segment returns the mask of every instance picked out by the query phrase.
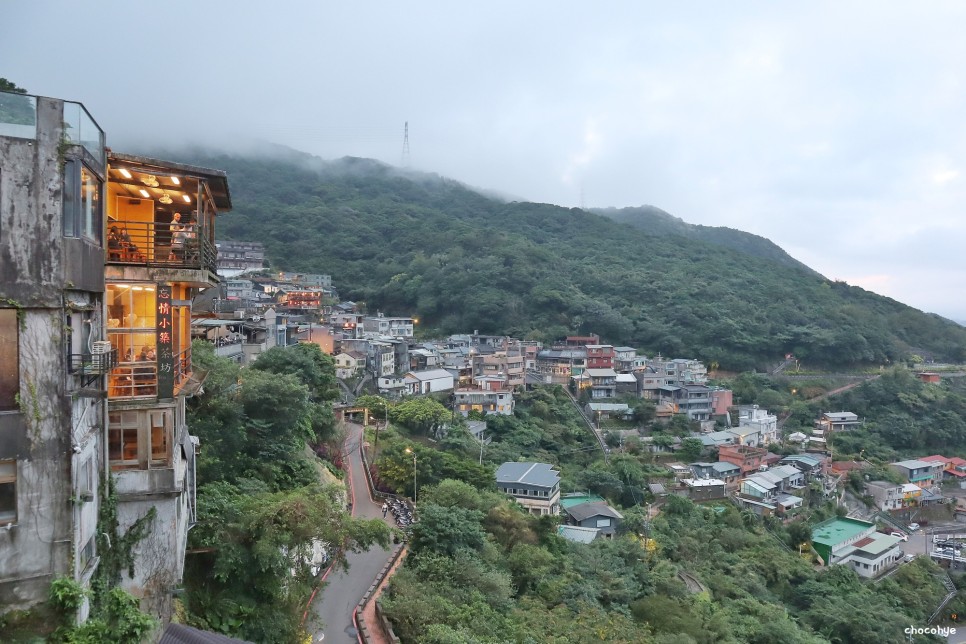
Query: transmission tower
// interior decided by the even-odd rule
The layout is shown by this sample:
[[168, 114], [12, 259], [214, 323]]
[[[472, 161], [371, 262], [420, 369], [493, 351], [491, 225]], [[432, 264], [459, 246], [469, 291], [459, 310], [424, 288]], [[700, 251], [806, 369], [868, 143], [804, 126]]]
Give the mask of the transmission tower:
[[402, 167], [408, 168], [410, 164], [410, 148], [409, 143], [408, 122], [405, 122], [404, 131], [404, 136], [402, 152]]

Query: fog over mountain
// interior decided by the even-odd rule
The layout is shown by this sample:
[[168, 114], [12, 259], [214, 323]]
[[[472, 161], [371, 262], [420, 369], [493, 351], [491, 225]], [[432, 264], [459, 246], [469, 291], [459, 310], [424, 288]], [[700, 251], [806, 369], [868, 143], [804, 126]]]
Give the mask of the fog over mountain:
[[[170, 1], [163, 12], [182, 21], [146, 19], [132, 29], [131, 16], [109, 4], [91, 4], [80, 11], [65, 1], [5, 3], [0, 29], [1, 74], [33, 93], [83, 101], [118, 149], [178, 141], [240, 147], [245, 140], [273, 141], [327, 158], [366, 157], [433, 172], [519, 200], [592, 208], [656, 206], [697, 225], [734, 228], [763, 236], [818, 272], [950, 317], [966, 320], [966, 301], [951, 294], [966, 291], [966, 270], [957, 259], [966, 237], [962, 206], [966, 199], [966, 139], [960, 126], [966, 103], [959, 62], [966, 57], [966, 41], [960, 36], [966, 5], [949, 0], [923, 4], [826, 1], [729, 6], [727, 10], [650, 2], [612, 2], [605, 10], [581, 2], [535, 3], [337, 5], [297, 1], [282, 8], [244, 0], [234, 3]], [[78, 35], [95, 34], [109, 42], [104, 62], [77, 70]], [[409, 123], [409, 156], [403, 157], [404, 124]]]

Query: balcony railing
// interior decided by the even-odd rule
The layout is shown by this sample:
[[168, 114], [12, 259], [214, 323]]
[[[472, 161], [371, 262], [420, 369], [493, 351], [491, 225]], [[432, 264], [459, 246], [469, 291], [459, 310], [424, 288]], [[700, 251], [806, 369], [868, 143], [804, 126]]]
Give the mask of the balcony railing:
[[212, 272], [216, 271], [217, 250], [213, 242], [199, 235], [200, 231], [196, 225], [190, 224], [185, 227], [186, 236], [180, 238], [169, 225], [150, 222], [110, 221], [108, 228], [108, 263], [176, 267], [174, 268], [204, 269]]
[[83, 376], [100, 376], [105, 375], [111, 371], [117, 364], [117, 350], [112, 350], [108, 352], [100, 353], [71, 354], [70, 359], [70, 373]]
[[[131, 398], [154, 397], [158, 395], [158, 362], [153, 360], [137, 360], [117, 363], [110, 373], [109, 387], [109, 397], [113, 399], [120, 398]], [[189, 347], [173, 356], [172, 368], [174, 391], [178, 392], [191, 376], [191, 352]]]

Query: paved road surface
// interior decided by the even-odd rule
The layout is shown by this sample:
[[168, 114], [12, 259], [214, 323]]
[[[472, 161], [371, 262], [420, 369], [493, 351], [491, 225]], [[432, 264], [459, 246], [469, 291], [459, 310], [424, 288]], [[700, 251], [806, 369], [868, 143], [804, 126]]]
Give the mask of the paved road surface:
[[[391, 555], [391, 551], [374, 545], [368, 552], [348, 554], [349, 569], [345, 571], [333, 570], [326, 579], [326, 585], [316, 596], [311, 606], [309, 630], [315, 633], [315, 641], [327, 644], [356, 644], [358, 640], [352, 617], [353, 609], [359, 602]], [[381, 505], [371, 502], [359, 450], [362, 434], [362, 426], [355, 424], [347, 424], [348, 436], [346, 443], [351, 491], [350, 496], [353, 500], [352, 516], [364, 518], [382, 518]], [[325, 625], [323, 629], [317, 629], [320, 622]], [[314, 631], [311, 623], [315, 624]]]

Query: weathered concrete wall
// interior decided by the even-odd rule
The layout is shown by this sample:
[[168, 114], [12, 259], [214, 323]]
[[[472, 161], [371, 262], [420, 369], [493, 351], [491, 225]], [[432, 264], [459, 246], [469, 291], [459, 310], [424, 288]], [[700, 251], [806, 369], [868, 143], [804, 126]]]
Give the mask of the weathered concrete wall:
[[[68, 370], [67, 348], [71, 345], [66, 319], [65, 298], [92, 313], [91, 328], [95, 329], [95, 339], [102, 339], [101, 316], [103, 281], [103, 250], [88, 241], [63, 239], [63, 155], [71, 151], [60, 147], [63, 125], [63, 102], [41, 98], [37, 100], [37, 135], [34, 140], [0, 137], [0, 297], [23, 312], [23, 322], [18, 331], [19, 410], [0, 413], [0, 458], [17, 460], [17, 522], [0, 528], [0, 612], [27, 608], [47, 599], [51, 579], [66, 575], [87, 583], [94, 566], [81, 570], [76, 554], [97, 530], [97, 477], [103, 465], [103, 401], [71, 394], [81, 383]], [[80, 501], [78, 473], [85, 468], [90, 474], [83, 487], [93, 494], [92, 501]], [[83, 287], [92, 292], [71, 291]]]
[[30, 310], [25, 312], [25, 323], [20, 331], [20, 386], [21, 416], [26, 429], [27, 454], [18, 461], [18, 516], [16, 524], [0, 531], [0, 605], [6, 609], [25, 608], [47, 598], [47, 587], [52, 577], [70, 573], [72, 507], [70, 503], [71, 408], [69, 398], [64, 393], [63, 327], [59, 310]]
[[61, 289], [64, 282], [62, 260], [62, 199], [63, 177], [58, 148], [63, 130], [63, 103], [48, 99], [37, 99], [37, 139], [33, 140], [0, 137], [0, 248], [0, 297], [12, 299], [28, 308], [58, 308], [61, 304]]
[[173, 611], [172, 590], [181, 584], [189, 518], [190, 462], [184, 458], [181, 445], [186, 429], [184, 425], [184, 399], [178, 398], [175, 407], [172, 468], [144, 471], [131, 470], [117, 473], [119, 498], [118, 513], [119, 527], [122, 534], [154, 507], [156, 515], [146, 536], [134, 549], [134, 577], [123, 576], [122, 586], [141, 601], [141, 609], [166, 622], [170, 620]]

